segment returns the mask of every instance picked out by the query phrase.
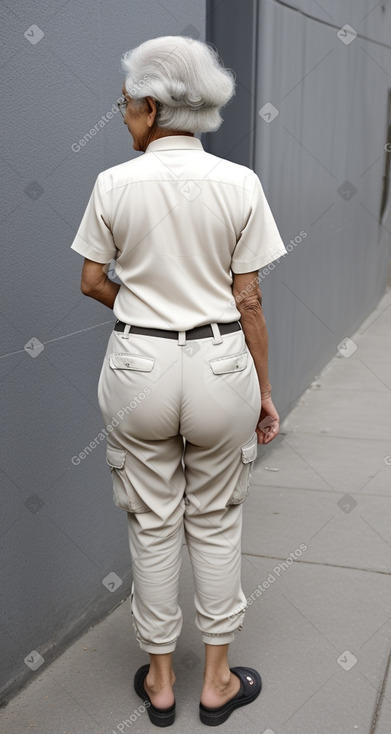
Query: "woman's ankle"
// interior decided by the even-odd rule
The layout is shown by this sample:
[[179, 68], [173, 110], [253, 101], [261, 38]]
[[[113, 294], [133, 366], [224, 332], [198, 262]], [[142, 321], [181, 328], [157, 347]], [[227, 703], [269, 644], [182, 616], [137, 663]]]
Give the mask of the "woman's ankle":
[[203, 688], [213, 689], [222, 693], [228, 688], [231, 682], [231, 678], [232, 674], [228, 666], [221, 670], [206, 670], [204, 673], [204, 677]]
[[160, 671], [156, 671], [150, 668], [150, 669], [146, 677], [147, 684], [151, 691], [155, 694], [159, 693], [162, 690], [171, 690], [176, 680], [176, 677], [173, 671], [164, 674]]

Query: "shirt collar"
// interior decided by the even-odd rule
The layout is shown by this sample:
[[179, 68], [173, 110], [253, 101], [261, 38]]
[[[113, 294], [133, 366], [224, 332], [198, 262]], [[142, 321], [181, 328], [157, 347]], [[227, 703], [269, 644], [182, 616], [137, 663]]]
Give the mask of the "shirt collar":
[[161, 150], [181, 149], [194, 150], [204, 150], [201, 141], [195, 137], [184, 135], [174, 135], [170, 136], [164, 136], [153, 141], [146, 147], [145, 153], [150, 152], [155, 152]]

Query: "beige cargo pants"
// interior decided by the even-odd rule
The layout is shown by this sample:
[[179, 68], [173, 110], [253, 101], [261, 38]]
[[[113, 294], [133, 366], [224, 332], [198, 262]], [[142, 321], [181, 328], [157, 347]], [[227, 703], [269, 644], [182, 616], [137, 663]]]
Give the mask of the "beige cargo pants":
[[254, 363], [241, 330], [221, 336], [217, 325], [213, 325], [214, 337], [186, 341], [184, 332], [179, 332], [179, 339], [162, 338], [115, 331], [110, 335], [98, 386], [98, 399], [107, 430], [107, 462], [111, 469], [114, 504], [127, 512], [133, 579], [130, 601], [133, 624], [140, 647], [150, 653], [165, 653], [174, 651], [182, 626], [182, 611], [178, 604], [178, 590], [183, 541], [186, 541], [192, 566], [195, 593], [196, 625], [201, 632], [203, 641], [210, 644], [224, 644], [234, 640], [234, 630], [242, 628], [246, 599], [241, 586], [241, 550], [242, 504], [248, 493], [252, 466], [257, 454], [257, 437], [255, 431], [261, 408], [260, 388]]

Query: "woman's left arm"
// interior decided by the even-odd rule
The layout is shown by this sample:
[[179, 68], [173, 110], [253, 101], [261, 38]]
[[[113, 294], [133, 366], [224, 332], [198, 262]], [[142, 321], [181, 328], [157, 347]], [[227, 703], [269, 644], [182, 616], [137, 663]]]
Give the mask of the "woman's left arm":
[[121, 285], [110, 280], [104, 270], [104, 264], [93, 261], [85, 258], [82, 271], [81, 280], [81, 290], [84, 295], [91, 297], [99, 301], [112, 310], [116, 296]]

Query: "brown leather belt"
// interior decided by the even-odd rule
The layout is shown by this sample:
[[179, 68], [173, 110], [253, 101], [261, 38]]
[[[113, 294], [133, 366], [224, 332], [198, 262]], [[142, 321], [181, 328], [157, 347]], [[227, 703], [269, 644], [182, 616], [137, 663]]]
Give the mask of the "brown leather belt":
[[[175, 339], [179, 339], [179, 332], [177, 331], [135, 326], [131, 326], [129, 334], [141, 334], [151, 336]], [[210, 324], [193, 328], [185, 332], [186, 335], [186, 339], [196, 339], [209, 338], [213, 336], [213, 332]], [[221, 334], [225, 334], [241, 330], [240, 322], [234, 321], [235, 322], [223, 323], [218, 323], [217, 325]], [[117, 320], [114, 327], [114, 331], [123, 332], [126, 325], [124, 322]]]

